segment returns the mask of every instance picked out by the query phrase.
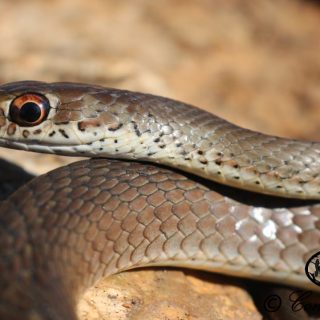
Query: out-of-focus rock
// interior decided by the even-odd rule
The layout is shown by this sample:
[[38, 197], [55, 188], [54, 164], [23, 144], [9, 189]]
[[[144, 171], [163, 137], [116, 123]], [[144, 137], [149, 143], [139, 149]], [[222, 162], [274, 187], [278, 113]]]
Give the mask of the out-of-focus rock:
[[[81, 319], [99, 320], [110, 319], [123, 320], [127, 319], [138, 320], [143, 319], [150, 320], [177, 319], [181, 320], [200, 319], [206, 320], [222, 319], [226, 320], [237, 319], [261, 319], [249, 295], [237, 285], [236, 281], [226, 283], [227, 280], [216, 275], [196, 272], [171, 270], [139, 270], [141, 271], [128, 272], [117, 275], [101, 281], [97, 287], [87, 292], [79, 308]], [[95, 305], [95, 311], [92, 310], [91, 304]]]

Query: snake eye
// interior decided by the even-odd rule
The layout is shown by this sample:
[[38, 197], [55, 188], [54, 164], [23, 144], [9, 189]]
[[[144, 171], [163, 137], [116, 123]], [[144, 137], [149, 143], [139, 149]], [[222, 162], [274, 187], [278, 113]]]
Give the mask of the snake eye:
[[50, 109], [50, 105], [48, 100], [45, 96], [35, 93], [26, 93], [14, 99], [11, 103], [9, 111], [10, 120], [16, 123], [21, 126], [34, 126], [39, 124], [46, 119]]

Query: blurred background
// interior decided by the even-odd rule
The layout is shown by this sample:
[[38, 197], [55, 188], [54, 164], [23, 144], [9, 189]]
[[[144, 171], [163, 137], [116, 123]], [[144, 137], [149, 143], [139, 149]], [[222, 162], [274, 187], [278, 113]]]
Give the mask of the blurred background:
[[[54, 0], [46, 1], [0, 0], [0, 83], [29, 79], [48, 81], [78, 81], [147, 92], [178, 99], [201, 107], [242, 126], [272, 134], [303, 139], [320, 140], [319, 120], [320, 116], [320, 5], [316, 1], [298, 0], [227, 0], [160, 0], [156, 1], [140, 0], [129, 1], [105, 0]], [[49, 168], [38, 166], [42, 173]], [[33, 171], [32, 164], [24, 164]]]
[[[302, 139], [320, 140], [320, 5], [318, 1], [296, 0], [167, 0], [150, 1], [146, 0], [123, 1], [113, 0], [52, 0], [48, 1], [0, 0], [0, 83], [29, 79], [48, 81], [75, 81], [146, 92], [178, 99], [198, 106], [239, 125], [271, 134]], [[0, 156], [20, 164], [24, 168], [37, 175], [71, 160], [66, 158], [44, 155], [28, 154], [2, 149]]]

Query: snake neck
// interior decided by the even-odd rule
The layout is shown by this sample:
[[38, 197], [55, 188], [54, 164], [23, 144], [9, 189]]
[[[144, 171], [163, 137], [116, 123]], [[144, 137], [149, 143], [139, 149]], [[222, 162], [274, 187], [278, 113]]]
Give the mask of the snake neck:
[[[95, 126], [100, 125], [98, 119], [92, 127], [93, 120], [83, 121], [79, 132], [79, 124], [73, 127], [83, 142], [95, 133], [99, 135], [99, 139], [85, 143], [73, 146], [52, 147], [53, 152], [60, 154], [138, 160], [156, 163], [185, 171], [201, 177], [227, 185], [250, 191], [282, 197], [306, 199], [320, 199], [320, 175], [318, 167], [320, 166], [320, 143], [293, 141], [286, 139], [265, 135], [238, 127], [222, 119], [184, 104], [174, 105], [170, 99], [167, 104], [163, 106], [165, 110], [164, 114], [160, 114], [151, 106], [142, 111], [138, 111], [132, 115], [127, 108], [122, 109], [121, 120], [110, 126], [106, 125], [97, 131]], [[172, 108], [177, 114], [175, 121], [168, 120], [173, 114]], [[118, 111], [108, 110], [114, 118]], [[37, 151], [43, 152], [41, 146], [36, 146]]]

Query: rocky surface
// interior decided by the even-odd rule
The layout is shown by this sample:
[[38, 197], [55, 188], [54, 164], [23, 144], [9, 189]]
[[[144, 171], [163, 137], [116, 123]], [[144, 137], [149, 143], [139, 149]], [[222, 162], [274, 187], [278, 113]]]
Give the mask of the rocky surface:
[[[192, 103], [240, 125], [256, 130], [283, 136], [305, 139], [320, 140], [319, 122], [320, 118], [320, 36], [320, 8], [316, 1], [279, 0], [214, 0], [172, 0], [150, 1], [75, 0], [29, 1], [18, 0], [14, 1], [0, 1], [0, 43], [0, 83], [25, 79], [32, 79], [48, 81], [78, 81], [148, 92], [166, 96]], [[262, 316], [255, 306], [252, 299], [239, 283], [205, 273], [162, 269], [157, 271], [147, 270], [124, 273], [106, 280], [86, 294], [79, 309], [82, 319], [258, 319]], [[76, 159], [34, 154], [2, 149], [0, 155], [33, 173], [39, 174]]]

